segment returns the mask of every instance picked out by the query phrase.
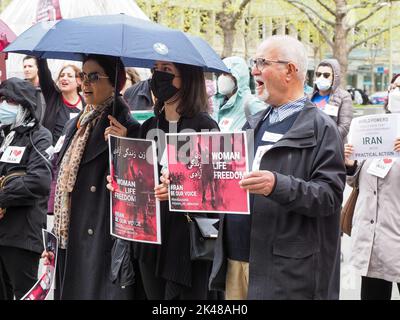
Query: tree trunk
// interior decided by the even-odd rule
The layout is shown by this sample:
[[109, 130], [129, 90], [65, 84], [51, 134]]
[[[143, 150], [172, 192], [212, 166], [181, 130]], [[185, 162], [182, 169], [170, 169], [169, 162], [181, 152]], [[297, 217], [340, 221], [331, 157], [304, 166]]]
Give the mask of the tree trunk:
[[345, 88], [347, 84], [347, 76], [346, 78], [348, 67], [348, 55], [349, 55], [347, 42], [348, 30], [346, 29], [345, 20], [347, 13], [346, 5], [347, 5], [345, 0], [336, 0], [336, 16], [335, 31], [333, 48], [333, 57], [338, 60], [341, 68], [340, 85], [343, 88]]
[[374, 93], [376, 91], [375, 80], [375, 64], [374, 62], [371, 66], [371, 93]]
[[341, 69], [340, 82], [340, 87], [345, 88], [347, 84], [347, 76], [346, 78], [348, 67], [348, 54], [346, 40], [345, 38], [341, 40], [339, 40], [339, 39], [335, 41], [333, 49], [333, 57], [338, 60]]
[[372, 49], [371, 61], [371, 74], [370, 72], [371, 80], [371, 86], [370, 93], [374, 93], [376, 91], [375, 82], [375, 67], [376, 57], [376, 53], [375, 49]]
[[223, 58], [232, 56], [234, 41], [234, 39], [236, 31], [232, 26], [231, 28], [227, 28], [223, 30], [224, 42], [222, 56]]
[[232, 56], [235, 37], [236, 31], [236, 23], [241, 19], [243, 15], [243, 11], [250, 2], [250, 0], [243, 0], [240, 5], [237, 12], [232, 12], [229, 8], [234, 2], [231, 0], [224, 0], [222, 4], [222, 11], [219, 11], [216, 16], [223, 33], [223, 47], [222, 58]]

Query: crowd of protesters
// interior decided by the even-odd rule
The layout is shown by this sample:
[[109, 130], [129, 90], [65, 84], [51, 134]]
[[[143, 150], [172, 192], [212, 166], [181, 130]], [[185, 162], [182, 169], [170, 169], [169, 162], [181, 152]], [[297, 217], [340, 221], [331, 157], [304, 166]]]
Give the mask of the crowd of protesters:
[[[324, 60], [316, 67], [313, 90], [306, 94], [305, 86], [308, 67], [306, 47], [291, 36], [272, 36], [260, 44], [249, 63], [239, 57], [226, 57], [223, 61], [230, 71], [207, 81], [201, 67], [156, 60], [149, 79], [142, 79], [134, 69], [126, 69], [119, 58], [96, 55], [86, 56], [81, 69], [73, 64], [63, 65], [54, 82], [45, 60], [27, 56], [23, 63], [25, 80], [11, 78], [0, 84], [0, 299], [19, 299], [36, 283], [40, 254], [47, 265], [54, 253], [42, 249], [41, 229], [46, 227], [46, 214], [54, 214], [54, 232], [59, 242], [54, 298], [63, 300], [90, 299], [176, 300], [265, 299], [339, 299], [340, 277], [341, 230], [339, 224], [346, 178], [350, 185], [358, 184], [360, 194], [355, 210], [352, 261], [362, 278], [361, 299], [391, 299], [392, 282], [400, 283], [400, 250], [396, 250], [400, 239], [399, 211], [400, 203], [395, 191], [399, 189], [399, 165], [396, 161], [384, 179], [368, 173], [371, 160], [359, 163], [350, 159], [354, 148], [346, 142], [354, 112], [350, 94], [341, 88], [339, 63], [334, 59]], [[169, 174], [162, 160], [166, 147], [160, 137], [155, 137], [161, 178], [154, 193], [161, 206], [161, 245], [131, 242], [110, 236], [110, 192], [114, 192], [109, 174], [108, 135], [146, 139], [154, 128], [169, 134], [173, 128], [178, 133], [190, 128], [197, 132], [205, 130], [237, 131], [251, 129], [254, 133], [252, 151], [262, 154], [260, 163], [240, 181], [240, 186], [250, 193], [250, 215], [221, 215], [213, 261], [192, 261], [190, 255], [189, 227], [186, 215], [169, 212]], [[111, 280], [113, 249], [117, 244], [128, 247], [135, 280], [126, 285]], [[399, 80], [393, 77], [386, 110], [393, 113], [400, 112]], [[133, 110], [152, 110], [155, 115], [141, 124], [130, 115]], [[256, 82], [256, 95], [250, 92], [250, 73]], [[395, 141], [394, 150], [400, 152], [400, 138]], [[16, 160], [7, 160], [7, 154], [14, 152]]]

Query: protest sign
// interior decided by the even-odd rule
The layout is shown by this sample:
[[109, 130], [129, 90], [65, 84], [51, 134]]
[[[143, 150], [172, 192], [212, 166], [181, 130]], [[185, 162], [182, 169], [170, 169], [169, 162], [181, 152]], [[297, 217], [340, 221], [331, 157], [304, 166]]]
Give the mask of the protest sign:
[[53, 287], [54, 282], [57, 263], [58, 249], [58, 242], [56, 236], [52, 233], [44, 229], [42, 229], [43, 240], [44, 248], [47, 251], [52, 253], [52, 258], [50, 258], [50, 264], [45, 266], [45, 271], [44, 273], [35, 284], [20, 300], [46, 300], [51, 288]]
[[244, 173], [248, 171], [247, 141], [245, 132], [228, 133], [212, 132], [210, 133], [189, 133], [167, 134], [166, 138], [168, 167], [170, 176], [170, 194], [169, 201], [170, 211], [195, 212], [208, 212], [249, 214], [249, 193], [239, 187], [239, 182], [243, 177]]
[[394, 151], [394, 145], [396, 138], [400, 137], [400, 115], [394, 114], [378, 114], [359, 117], [352, 120], [349, 136], [349, 144], [353, 144], [354, 152], [351, 159], [358, 160], [362, 160], [370, 158], [376, 158], [374, 159], [393, 157], [399, 157], [400, 153]]
[[155, 142], [148, 140], [114, 137], [116, 136], [109, 136], [110, 173], [112, 178], [112, 183], [114, 190], [110, 195], [111, 199], [110, 201], [111, 209], [110, 222], [111, 234], [116, 237], [127, 240], [134, 241], [161, 244], [160, 217], [159, 201], [155, 199], [154, 188], [158, 183], [158, 175]]

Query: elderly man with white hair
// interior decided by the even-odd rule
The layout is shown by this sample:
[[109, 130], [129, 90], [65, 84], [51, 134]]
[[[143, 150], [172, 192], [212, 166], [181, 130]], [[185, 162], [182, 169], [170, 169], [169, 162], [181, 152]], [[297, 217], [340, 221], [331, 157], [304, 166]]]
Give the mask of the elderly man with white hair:
[[251, 117], [243, 129], [254, 130], [254, 159], [251, 172], [240, 182], [241, 187], [250, 191], [250, 215], [225, 215], [221, 220], [212, 273], [210, 279], [210, 289], [225, 291], [226, 299], [339, 299], [340, 261], [340, 240], [339, 219], [346, 174], [344, 163], [343, 145], [335, 123], [304, 96], [303, 85], [307, 68], [307, 54], [305, 48], [297, 39], [287, 36], [271, 36], [259, 46], [255, 58], [251, 60], [252, 70], [257, 86], [257, 95], [269, 105], [268, 109]]

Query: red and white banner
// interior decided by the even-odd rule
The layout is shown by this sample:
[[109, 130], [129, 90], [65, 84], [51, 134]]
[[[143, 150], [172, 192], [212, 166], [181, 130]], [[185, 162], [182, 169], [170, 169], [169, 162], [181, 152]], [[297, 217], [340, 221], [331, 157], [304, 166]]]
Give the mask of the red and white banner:
[[44, 266], [45, 271], [36, 283], [20, 300], [46, 300], [47, 297], [53, 285], [55, 277], [57, 263], [58, 249], [58, 242], [56, 236], [52, 233], [44, 229], [42, 229], [44, 247], [46, 251], [51, 252], [53, 255], [49, 265]]
[[161, 243], [160, 213], [159, 201], [155, 199], [154, 189], [158, 182], [158, 171], [155, 142], [150, 140], [123, 138], [113, 136], [109, 136], [110, 172], [112, 179], [112, 184], [115, 191], [111, 193], [111, 214], [110, 219], [111, 235], [126, 240], [159, 244]]
[[248, 164], [247, 140], [245, 132], [225, 133], [217, 132], [209, 133], [188, 133], [166, 134], [168, 167], [170, 178], [170, 194], [169, 201], [170, 211], [195, 212], [208, 212], [249, 214], [249, 196], [248, 192], [240, 188], [239, 183], [245, 173], [249, 171]]
[[62, 17], [59, 0], [39, 0], [37, 8], [36, 18], [36, 22], [45, 21], [54, 21], [62, 19]]

